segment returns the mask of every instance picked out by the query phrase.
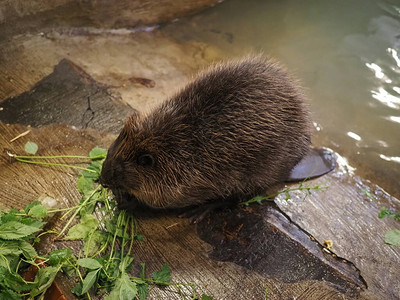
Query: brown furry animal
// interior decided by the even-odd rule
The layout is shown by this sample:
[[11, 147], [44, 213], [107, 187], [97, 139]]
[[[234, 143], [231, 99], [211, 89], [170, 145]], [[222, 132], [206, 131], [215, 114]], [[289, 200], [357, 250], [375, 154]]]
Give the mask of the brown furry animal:
[[128, 207], [137, 201], [151, 207], [162, 208], [176, 208], [198, 204], [217, 199], [229, 201], [246, 200], [256, 195], [265, 193], [271, 186], [288, 178], [291, 170], [309, 151], [311, 132], [311, 125], [309, 113], [304, 103], [302, 94], [297, 84], [278, 63], [252, 56], [241, 60], [219, 64], [202, 73], [191, 83], [173, 97], [145, 116], [134, 115], [129, 118], [120, 134], [109, 150], [101, 175], [101, 182], [112, 189], [120, 205], [128, 194], [132, 196], [124, 206]]

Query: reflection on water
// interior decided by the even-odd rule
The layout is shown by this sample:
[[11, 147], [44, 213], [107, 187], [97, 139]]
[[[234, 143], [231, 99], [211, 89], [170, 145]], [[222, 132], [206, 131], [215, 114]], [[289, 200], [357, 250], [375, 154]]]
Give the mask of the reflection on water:
[[[383, 87], [379, 87], [378, 90], [379, 91], [372, 90], [371, 93], [373, 98], [374, 98], [383, 104], [389, 107], [390, 108], [399, 109], [400, 107], [400, 98], [393, 95], [386, 91]], [[386, 81], [389, 83], [391, 82]]]
[[395, 162], [400, 163], [400, 157], [389, 157], [382, 154], [380, 154], [380, 157], [385, 160], [387, 161], [391, 161]]
[[282, 1], [268, 0], [227, 0], [217, 6], [202, 13], [167, 25], [164, 29], [182, 43], [203, 42], [222, 49], [227, 56], [237, 56], [245, 53], [262, 51], [282, 61], [302, 82], [310, 99], [316, 127], [315, 142], [332, 148], [348, 158], [364, 175], [373, 179], [394, 194], [400, 197], [400, 159], [400, 0], [344, 0], [330, 1], [308, 0], [301, 1], [291, 0]]
[[361, 141], [361, 137], [357, 134], [353, 132], [347, 132], [347, 135], [357, 141]]
[[395, 122], [400, 123], [400, 117], [390, 116], [387, 118], [391, 121]]

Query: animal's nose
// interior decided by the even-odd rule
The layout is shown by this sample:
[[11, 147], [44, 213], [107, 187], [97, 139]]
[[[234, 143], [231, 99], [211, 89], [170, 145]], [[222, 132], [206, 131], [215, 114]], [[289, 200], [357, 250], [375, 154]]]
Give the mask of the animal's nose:
[[111, 186], [105, 181], [104, 176], [100, 175], [99, 177], [99, 181], [101, 185], [105, 188], [109, 188]]

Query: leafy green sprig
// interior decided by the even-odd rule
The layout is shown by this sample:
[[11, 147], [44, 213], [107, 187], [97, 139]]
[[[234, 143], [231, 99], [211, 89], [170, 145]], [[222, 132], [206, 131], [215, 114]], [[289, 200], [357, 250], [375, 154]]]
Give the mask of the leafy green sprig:
[[22, 270], [30, 265], [39, 266], [35, 261], [39, 257], [31, 242], [35, 234], [40, 231], [45, 223], [43, 220], [47, 213], [46, 207], [42, 206], [39, 201], [35, 201], [21, 210], [13, 209], [6, 213], [0, 211], [0, 299], [20, 299], [22, 296], [18, 293], [25, 292], [21, 295], [27, 295], [34, 297], [43, 294], [51, 284], [52, 270], [39, 270], [34, 282], [27, 281], [20, 275]]
[[292, 198], [291, 197], [290, 192], [298, 191], [302, 191], [305, 192], [305, 198], [309, 195], [311, 195], [313, 190], [324, 190], [328, 188], [328, 186], [323, 186], [319, 185], [313, 186], [304, 186], [305, 180], [301, 182], [300, 183], [298, 187], [292, 188], [289, 187], [287, 188], [270, 195], [260, 196], [256, 196], [251, 199], [250, 200], [239, 203], [239, 205], [245, 206], [249, 206], [250, 204], [255, 203], [262, 204], [262, 201], [274, 201], [276, 197], [282, 194], [286, 195], [285, 196], [285, 200], [287, 201]]
[[[146, 299], [149, 291], [149, 286], [175, 286], [180, 292], [183, 286], [192, 287], [193, 295], [197, 295], [194, 284], [170, 283], [171, 275], [168, 264], [164, 265], [160, 271], [152, 274], [151, 278], [145, 278], [145, 267], [143, 263], [141, 277], [134, 277], [129, 274], [134, 261], [132, 254], [134, 240], [143, 240], [143, 236], [137, 233], [135, 219], [123, 211], [116, 210], [115, 203], [109, 200], [109, 191], [97, 183], [106, 154], [106, 150], [96, 147], [86, 156], [23, 156], [8, 154], [20, 162], [42, 165], [60, 166], [84, 170], [78, 175], [77, 188], [81, 195], [81, 200], [79, 204], [69, 208], [48, 210], [38, 201], [28, 205], [25, 209], [20, 211], [12, 210], [7, 213], [0, 213], [0, 283], [0, 299], [21, 299], [28, 294], [32, 298], [43, 294], [51, 285], [56, 275], [61, 271], [71, 276], [75, 274], [79, 280], [78, 284], [71, 290], [78, 296], [85, 296], [91, 300], [90, 291], [99, 294], [109, 293], [104, 299], [110, 300], [119, 299]], [[54, 231], [43, 232], [34, 237], [46, 223], [42, 221], [48, 213], [63, 212], [61, 219], [68, 219], [56, 238], [68, 240], [83, 240], [83, 249], [76, 258], [70, 249], [61, 249], [50, 252], [44, 257], [39, 257], [29, 241], [37, 242], [40, 236]], [[90, 159], [90, 165], [86, 168], [65, 164], [36, 161], [40, 159], [58, 159], [56, 158]], [[24, 266], [33, 265], [37, 266], [36, 259], [40, 259], [41, 263], [48, 266], [39, 269], [33, 282], [27, 282], [19, 275]], [[27, 220], [31, 218], [32, 222], [19, 222], [23, 225], [12, 223], [2, 226], [3, 214], [6, 221], [17, 222], [11, 217]], [[35, 154], [38, 148], [35, 143], [28, 142], [24, 149], [29, 153]], [[1, 244], [2, 232], [4, 237], [19, 239], [14, 244], [10, 244], [9, 240], [4, 239], [6, 244]], [[193, 296], [192, 299], [213, 299], [205, 294], [201, 296]], [[70, 227], [79, 218], [80, 222]], [[23, 295], [20, 291], [27, 291]], [[20, 229], [15, 230], [15, 225]]]
[[390, 209], [384, 208], [379, 212], [379, 213], [378, 217], [381, 218], [387, 217], [395, 219], [400, 219], [400, 213], [394, 211]]

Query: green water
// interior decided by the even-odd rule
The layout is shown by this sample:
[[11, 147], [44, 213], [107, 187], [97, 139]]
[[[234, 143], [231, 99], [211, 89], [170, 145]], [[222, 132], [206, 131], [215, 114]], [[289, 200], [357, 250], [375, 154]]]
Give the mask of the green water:
[[358, 174], [371, 179], [396, 196], [400, 194], [400, 1], [346, 0], [327, 1], [315, 0], [269, 0], [227, 0], [199, 14], [179, 20], [162, 28], [181, 43], [202, 42], [221, 49], [227, 57], [238, 56], [251, 52], [263, 52], [276, 58], [288, 67], [301, 81], [309, 98], [316, 128], [314, 143], [331, 148], [347, 158], [357, 169]]

